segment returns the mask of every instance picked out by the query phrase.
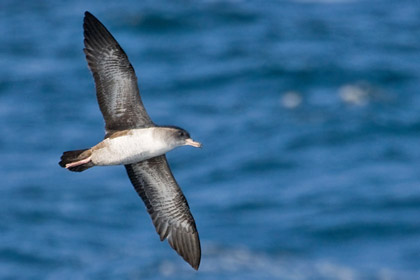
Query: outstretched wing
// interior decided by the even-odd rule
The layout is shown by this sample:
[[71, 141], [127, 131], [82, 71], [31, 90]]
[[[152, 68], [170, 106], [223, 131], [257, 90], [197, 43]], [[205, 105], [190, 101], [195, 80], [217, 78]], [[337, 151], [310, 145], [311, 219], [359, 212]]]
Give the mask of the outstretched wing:
[[162, 241], [167, 238], [170, 245], [181, 256], [195, 269], [199, 267], [201, 256], [200, 242], [194, 219], [190, 211], [188, 204], [171, 171], [168, 165], [165, 155], [156, 157], [135, 164], [125, 165], [129, 177], [135, 189], [144, 202], [147, 209], [151, 217], [156, 230]]
[[125, 53], [118, 43], [111, 34], [98, 19], [88, 12], [85, 12], [84, 25], [84, 50], [89, 67], [93, 75], [95, 81], [97, 98], [99, 106], [105, 120], [105, 127], [108, 134], [114, 131], [153, 126], [153, 123], [147, 113], [142, 103], [139, 93], [135, 72]]

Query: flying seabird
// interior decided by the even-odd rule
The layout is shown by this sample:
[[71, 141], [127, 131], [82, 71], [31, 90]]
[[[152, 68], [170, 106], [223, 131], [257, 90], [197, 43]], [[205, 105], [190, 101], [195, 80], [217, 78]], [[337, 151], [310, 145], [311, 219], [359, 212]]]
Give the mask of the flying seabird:
[[193, 141], [186, 130], [173, 126], [158, 126], [153, 123], [143, 106], [139, 92], [135, 72], [126, 54], [105, 26], [94, 16], [86, 10], [83, 24], [84, 32], [84, 52], [90, 69], [95, 80], [97, 100], [105, 121], [105, 139], [91, 148], [64, 152], [58, 165], [71, 171], [80, 172], [95, 166], [124, 165], [130, 180], [135, 189], [144, 202], [162, 242], [167, 238], [171, 247], [195, 269], [199, 267], [201, 256], [200, 242], [194, 219], [191, 213], [187, 202], [168, 165], [165, 153], [179, 146], [188, 145], [195, 147], [201, 147], [200, 143]]

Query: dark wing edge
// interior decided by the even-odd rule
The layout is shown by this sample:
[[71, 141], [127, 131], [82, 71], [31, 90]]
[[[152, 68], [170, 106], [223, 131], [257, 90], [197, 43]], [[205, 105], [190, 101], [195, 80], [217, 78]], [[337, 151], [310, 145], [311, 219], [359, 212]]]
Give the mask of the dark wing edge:
[[153, 126], [153, 124], [143, 105], [139, 92], [136, 74], [126, 54], [112, 35], [100, 21], [89, 12], [85, 12], [83, 25], [84, 31], [84, 51], [88, 65], [93, 75], [95, 82], [98, 103], [105, 120], [107, 133], [120, 130]]
[[173, 176], [166, 159], [165, 154], [148, 160], [133, 164], [125, 165], [129, 178], [135, 189], [144, 202], [148, 212], [159, 235], [161, 240], [167, 239], [171, 247], [187, 262], [195, 269], [198, 270], [201, 258], [201, 250], [199, 237], [195, 222], [186, 199]]

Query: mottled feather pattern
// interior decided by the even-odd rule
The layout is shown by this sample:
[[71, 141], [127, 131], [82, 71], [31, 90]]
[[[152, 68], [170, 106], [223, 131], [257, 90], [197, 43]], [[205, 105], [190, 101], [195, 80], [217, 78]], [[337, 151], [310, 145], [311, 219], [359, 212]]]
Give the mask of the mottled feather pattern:
[[170, 170], [164, 155], [134, 164], [126, 165], [128, 175], [138, 194], [142, 198], [156, 228], [156, 230], [162, 240], [167, 238], [169, 243], [193, 268], [198, 269], [201, 256], [201, 252], [199, 238], [194, 219], [190, 213], [189, 206], [181, 190], [175, 180]]
[[107, 131], [111, 131], [154, 126], [153, 123], [145, 110], [140, 97], [135, 72], [124, 51], [109, 32], [94, 16], [87, 12], [84, 21], [84, 39], [85, 48], [84, 50], [89, 67], [92, 72], [95, 81], [98, 103], [105, 120]]

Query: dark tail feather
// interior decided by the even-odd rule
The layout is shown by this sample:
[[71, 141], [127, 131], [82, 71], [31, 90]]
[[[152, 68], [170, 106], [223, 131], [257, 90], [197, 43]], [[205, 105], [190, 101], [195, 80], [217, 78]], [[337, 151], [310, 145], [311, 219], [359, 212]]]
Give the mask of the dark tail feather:
[[[64, 152], [59, 163], [60, 167], [66, 168], [66, 164], [67, 164], [83, 160], [91, 156], [91, 151], [88, 149], [82, 149], [84, 150], [80, 150], [68, 151]], [[94, 165], [90, 160], [89, 162], [68, 168], [71, 171], [77, 172], [81, 172], [89, 168], [94, 166]]]

